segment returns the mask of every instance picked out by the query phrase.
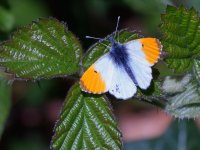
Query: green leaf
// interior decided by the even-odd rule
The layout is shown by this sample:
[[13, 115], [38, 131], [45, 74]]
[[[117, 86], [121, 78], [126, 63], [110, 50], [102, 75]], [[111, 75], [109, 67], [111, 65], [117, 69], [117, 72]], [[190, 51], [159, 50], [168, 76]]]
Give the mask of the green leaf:
[[8, 72], [14, 72], [17, 77], [24, 78], [31, 78], [35, 79], [44, 78], [51, 78], [57, 76], [63, 76], [73, 74], [79, 70], [79, 64], [80, 58], [82, 54], [82, 50], [79, 42], [73, 34], [68, 30], [64, 24], [55, 19], [51, 18], [52, 19], [41, 19], [36, 22], [34, 22], [30, 25], [22, 28], [14, 34], [10, 40], [2, 44], [0, 48], [1, 49], [0, 54], [0, 65], [8, 68]]
[[[83, 63], [83, 67], [86, 69], [87, 68], [91, 65], [100, 57], [104, 54], [108, 52], [109, 52], [110, 46], [111, 48], [111, 43], [107, 41], [104, 40], [104, 41], [101, 42], [101, 41], [95, 44], [89, 48], [84, 57], [82, 63]], [[121, 31], [119, 31], [119, 42], [124, 43], [129, 41], [132, 40], [139, 38], [139, 35], [137, 33], [133, 32], [129, 32], [125, 30]], [[107, 39], [113, 34], [109, 35], [104, 39]], [[118, 38], [114, 39], [117, 40], [118, 40]]]
[[83, 93], [80, 89], [79, 84], [75, 84], [69, 92], [65, 102], [55, 129], [55, 134], [52, 140], [52, 149], [60, 150], [75, 149], [79, 150], [82, 149], [105, 149], [114, 150], [121, 149], [121, 143], [120, 138], [121, 134], [117, 128], [117, 125], [113, 117], [109, 103], [101, 96], [94, 95]]
[[192, 59], [199, 56], [200, 52], [200, 23], [199, 18], [196, 11], [194, 9], [186, 10], [185, 8], [181, 7], [177, 9], [177, 8], [170, 6], [168, 6], [166, 10], [166, 15], [165, 13], [162, 17], [162, 23], [160, 28], [162, 33], [163, 33], [162, 42], [164, 49], [165, 52], [167, 52], [167, 57], [165, 60], [169, 67], [173, 69], [174, 69], [175, 72], [180, 73], [184, 73], [192, 69], [193, 63]]
[[14, 26], [15, 21], [13, 15], [7, 10], [0, 6], [0, 30], [4, 32], [9, 32]]
[[1, 77], [0, 78], [0, 115], [1, 113], [0, 118], [0, 136], [1, 136], [4, 129], [4, 128], [6, 121], [7, 118], [10, 110], [11, 102], [11, 89], [10, 85], [9, 85], [7, 80], [6, 80]]
[[200, 91], [198, 83], [194, 82], [196, 81], [191, 81], [191, 82], [186, 85], [188, 86], [185, 86], [185, 90], [184, 91], [179, 93], [174, 96], [172, 96], [168, 98], [168, 102], [165, 109], [166, 111], [177, 118], [195, 118], [200, 116]]

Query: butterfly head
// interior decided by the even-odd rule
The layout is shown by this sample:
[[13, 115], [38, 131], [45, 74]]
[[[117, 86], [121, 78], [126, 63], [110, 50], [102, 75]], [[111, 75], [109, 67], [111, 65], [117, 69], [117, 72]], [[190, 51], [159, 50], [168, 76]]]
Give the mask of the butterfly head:
[[113, 45], [117, 44], [117, 43], [114, 38], [114, 36], [110, 36], [108, 39], [109, 42]]

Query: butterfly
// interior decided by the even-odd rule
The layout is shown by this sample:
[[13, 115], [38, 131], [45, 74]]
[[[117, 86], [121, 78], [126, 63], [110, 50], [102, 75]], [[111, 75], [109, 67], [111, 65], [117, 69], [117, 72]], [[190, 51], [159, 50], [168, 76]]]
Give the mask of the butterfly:
[[[80, 79], [80, 86], [83, 91], [90, 93], [97, 94], [101, 94], [107, 92], [113, 95], [118, 99], [128, 99], [134, 96], [137, 90], [137, 86], [145, 90], [150, 86], [152, 78], [152, 66], [157, 62], [160, 57], [162, 49], [161, 43], [158, 39], [154, 38], [142, 38], [130, 41], [125, 43], [121, 43], [114, 40], [114, 36], [111, 36], [107, 39], [110, 41], [111, 45], [110, 51], [99, 58], [99, 59], [86, 70]], [[115, 36], [117, 32], [117, 28], [116, 27]]]

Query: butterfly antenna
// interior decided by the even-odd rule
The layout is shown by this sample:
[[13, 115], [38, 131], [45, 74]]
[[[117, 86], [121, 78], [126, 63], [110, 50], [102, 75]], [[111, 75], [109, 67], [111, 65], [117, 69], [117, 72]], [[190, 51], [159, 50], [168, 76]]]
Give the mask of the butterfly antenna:
[[[120, 16], [118, 16], [117, 21], [117, 23], [115, 31], [114, 38], [116, 37], [118, 29], [120, 18]], [[118, 35], [118, 37], [119, 37], [119, 36]], [[118, 41], [119, 43], [119, 40]]]
[[104, 40], [102, 38], [94, 37], [90, 36], [86, 36], [85, 38], [98, 40]]
[[93, 39], [101, 41], [100, 43], [100, 44], [105, 45], [103, 46], [107, 47], [109, 46], [103, 43], [101, 43], [103, 41], [107, 41], [107, 39], [97, 38], [99, 37], [86, 36], [86, 38], [91, 39]]

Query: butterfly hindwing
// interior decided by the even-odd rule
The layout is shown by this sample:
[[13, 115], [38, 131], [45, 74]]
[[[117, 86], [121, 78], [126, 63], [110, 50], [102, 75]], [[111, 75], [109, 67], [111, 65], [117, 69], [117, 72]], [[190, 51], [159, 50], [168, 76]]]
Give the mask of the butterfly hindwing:
[[109, 93], [115, 96], [116, 98], [121, 99], [127, 99], [132, 97], [136, 92], [136, 87], [134, 83], [128, 75], [126, 71], [125, 72], [124, 68], [119, 68], [121, 67], [117, 66], [115, 68], [114, 66], [112, 81], [109, 88]]

